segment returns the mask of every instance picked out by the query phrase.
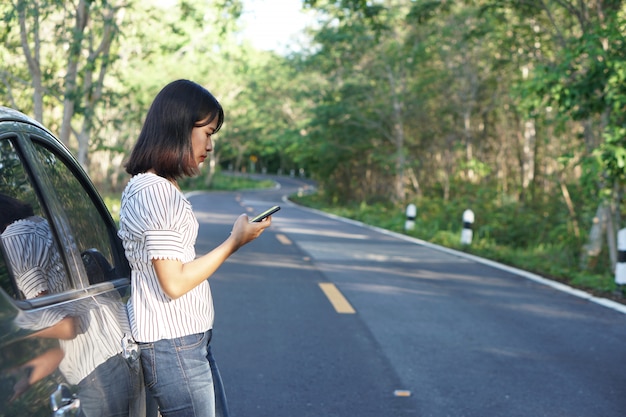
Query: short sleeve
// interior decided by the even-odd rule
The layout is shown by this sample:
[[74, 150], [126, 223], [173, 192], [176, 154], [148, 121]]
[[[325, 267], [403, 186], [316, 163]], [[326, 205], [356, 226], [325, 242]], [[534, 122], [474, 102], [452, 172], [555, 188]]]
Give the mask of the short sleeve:
[[182, 245], [182, 236], [179, 232], [172, 230], [155, 229], [151, 230], [147, 230], [145, 235], [147, 252], [150, 259], [172, 259], [183, 260], [184, 252]]
[[47, 223], [41, 222], [37, 223], [29, 220], [22, 220], [10, 225], [2, 235], [2, 240], [17, 286], [26, 298], [33, 298], [50, 289], [46, 271], [51, 268], [50, 264], [52, 255], [51, 249], [53, 244]]
[[139, 249], [143, 248], [142, 254], [136, 254], [140, 257], [147, 256], [143, 261], [148, 261], [152, 259], [172, 259], [186, 261], [188, 249], [187, 237], [189, 233], [188, 228], [188, 203], [179, 191], [165, 180], [161, 180], [140, 188], [129, 197], [124, 212], [124, 228], [120, 235], [123, 239], [135, 242], [134, 248]]

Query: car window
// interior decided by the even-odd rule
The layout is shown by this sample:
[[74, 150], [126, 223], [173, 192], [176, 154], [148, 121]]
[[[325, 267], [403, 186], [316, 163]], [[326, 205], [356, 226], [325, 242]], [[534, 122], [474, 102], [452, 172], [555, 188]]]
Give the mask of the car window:
[[12, 279], [7, 279], [4, 273], [1, 282], [2, 287], [16, 299], [27, 299], [67, 291], [74, 286], [69, 280], [58, 243], [53, 233], [45, 213], [20, 157], [11, 141], [3, 140], [0, 144], [0, 236], [4, 261], [3, 269], [10, 271]]
[[73, 237], [71, 244], [75, 245], [82, 256], [84, 265], [88, 268], [90, 284], [93, 284], [117, 277], [113, 268], [115, 261], [112, 248], [112, 241], [111, 231], [102, 215], [96, 208], [85, 188], [71, 170], [59, 157], [41, 144], [35, 143], [36, 154], [39, 161], [39, 166], [43, 171], [46, 178], [50, 183], [66, 217], [61, 221], [68, 221], [66, 226], [69, 235]]
[[115, 229], [107, 212], [102, 210], [102, 204], [95, 204], [92, 198], [100, 198], [90, 188], [81, 170], [71, 161], [66, 160], [63, 154], [36, 136], [30, 136], [31, 142], [17, 146], [17, 136], [0, 140], [0, 243], [0, 284], [5, 291], [17, 299], [31, 299], [49, 295], [62, 293], [119, 278], [121, 268], [116, 268]]

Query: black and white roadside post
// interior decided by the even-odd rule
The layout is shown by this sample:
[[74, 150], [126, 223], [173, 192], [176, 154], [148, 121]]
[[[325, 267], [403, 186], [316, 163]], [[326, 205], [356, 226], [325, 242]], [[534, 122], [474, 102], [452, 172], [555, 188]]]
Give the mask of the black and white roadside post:
[[626, 227], [618, 231], [618, 253], [616, 266], [615, 271], [615, 280], [616, 284], [621, 285], [626, 284]]
[[415, 204], [409, 204], [406, 209], [405, 231], [413, 230], [415, 225], [416, 212], [416, 208]]
[[470, 209], [466, 209], [463, 214], [462, 218], [463, 222], [463, 228], [461, 234], [461, 244], [467, 245], [471, 244], [473, 236], [473, 231], [472, 229], [475, 218], [474, 212]]

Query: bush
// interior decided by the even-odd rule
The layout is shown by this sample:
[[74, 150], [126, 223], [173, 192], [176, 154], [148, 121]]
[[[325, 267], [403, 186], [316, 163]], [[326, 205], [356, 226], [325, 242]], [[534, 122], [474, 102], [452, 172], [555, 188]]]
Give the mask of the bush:
[[[611, 294], [616, 288], [607, 255], [603, 253], [588, 271], [580, 271], [579, 260], [584, 237], [576, 237], [571, 231], [571, 226], [568, 222], [568, 214], [561, 203], [544, 202], [531, 207], [515, 201], [501, 201], [473, 200], [460, 198], [454, 201], [444, 201], [432, 197], [419, 199], [416, 203], [417, 211], [414, 230], [404, 232], [406, 205], [356, 203], [339, 206], [327, 202], [322, 195], [310, 195], [293, 199], [298, 203], [388, 230], [405, 233], [425, 241], [469, 253], [515, 267], [589, 291]], [[463, 211], [469, 208], [473, 209], [477, 217], [473, 226], [474, 234], [472, 244], [468, 246], [460, 244]]]

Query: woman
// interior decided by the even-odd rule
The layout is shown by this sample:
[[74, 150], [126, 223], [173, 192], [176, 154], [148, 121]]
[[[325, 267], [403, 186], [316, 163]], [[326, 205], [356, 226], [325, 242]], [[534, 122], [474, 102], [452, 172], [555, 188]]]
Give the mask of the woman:
[[132, 293], [127, 307], [133, 336], [139, 344], [146, 386], [158, 404], [161, 416], [226, 416], [227, 412], [219, 376], [211, 354], [209, 345], [214, 314], [210, 287], [207, 279], [240, 247], [258, 237], [271, 223], [271, 217], [259, 223], [250, 223], [245, 213], [238, 217], [228, 238], [209, 253], [196, 258], [194, 246], [198, 231], [198, 224], [190, 204], [178, 187], [177, 180], [184, 176], [194, 176], [212, 148], [211, 137], [221, 128], [224, 118], [223, 109], [213, 95], [196, 83], [186, 80], [178, 80], [167, 85], [156, 97], [149, 110], [137, 142], [126, 165], [126, 171], [132, 176], [122, 196], [119, 233], [132, 269]]

